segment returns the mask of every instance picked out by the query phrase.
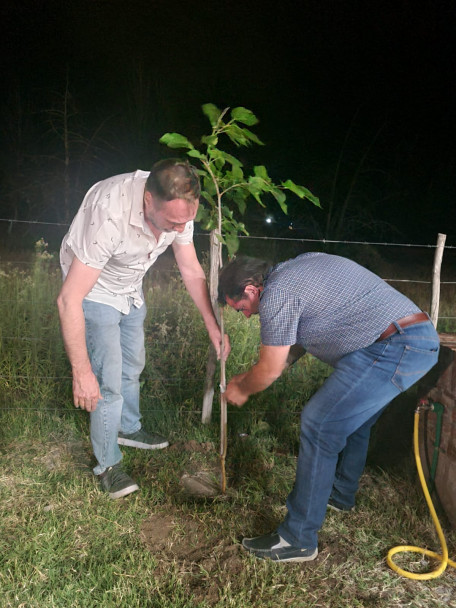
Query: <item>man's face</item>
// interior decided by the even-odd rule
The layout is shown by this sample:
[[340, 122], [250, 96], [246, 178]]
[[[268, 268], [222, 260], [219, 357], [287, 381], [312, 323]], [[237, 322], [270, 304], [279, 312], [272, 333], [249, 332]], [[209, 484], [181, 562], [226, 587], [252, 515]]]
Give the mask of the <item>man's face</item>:
[[258, 314], [260, 299], [260, 294], [263, 288], [250, 285], [248, 285], [245, 289], [243, 296], [240, 300], [234, 300], [227, 296], [226, 297], [226, 303], [235, 310], [244, 314], [247, 319], [253, 314]]
[[146, 190], [144, 197], [144, 213], [146, 222], [152, 224], [155, 228], [161, 232], [170, 232], [175, 231], [181, 233], [185, 228], [186, 223], [194, 219], [196, 215], [198, 207], [198, 202], [196, 198], [193, 204], [184, 199], [175, 199], [165, 202], [160, 205], [157, 205], [152, 194]]

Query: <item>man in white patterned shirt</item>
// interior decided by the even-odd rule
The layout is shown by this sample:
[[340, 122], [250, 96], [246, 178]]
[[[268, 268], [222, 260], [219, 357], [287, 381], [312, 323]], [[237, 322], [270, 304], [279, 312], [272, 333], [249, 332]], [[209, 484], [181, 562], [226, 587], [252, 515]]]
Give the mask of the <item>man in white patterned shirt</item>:
[[[146, 432], [141, 426], [139, 404], [139, 377], [145, 362], [143, 322], [146, 314], [142, 285], [144, 275], [160, 254], [172, 245], [178, 267], [185, 285], [203, 318], [211, 341], [220, 357], [221, 333], [211, 305], [204, 273], [197, 258], [193, 242], [193, 221], [197, 212], [200, 193], [199, 179], [196, 171], [188, 162], [175, 159], [166, 159], [155, 164], [150, 173], [142, 171], [115, 176], [95, 184], [88, 192], [61, 246], [61, 264], [65, 280], [57, 300], [64, 343], [72, 367], [74, 405], [91, 413], [91, 440], [97, 462], [94, 472], [111, 498], [119, 498], [137, 490], [138, 486], [122, 468], [119, 444], [144, 449], [159, 449], [168, 446], [168, 441], [158, 434]], [[229, 352], [229, 342], [226, 342], [225, 357]]]
[[358, 483], [365, 464], [371, 427], [391, 400], [419, 380], [438, 360], [439, 338], [428, 316], [411, 301], [376, 275], [352, 261], [342, 257], [320, 253], [307, 253], [271, 268], [266, 262], [241, 256], [224, 267], [220, 273], [219, 302], [240, 311], [248, 318], [253, 314], [260, 314], [262, 344], [258, 362], [250, 370], [231, 379], [225, 393], [227, 401], [241, 407], [251, 395], [265, 389], [277, 379], [287, 366], [307, 351], [335, 368], [333, 372], [302, 409], [299, 456], [294, 487], [287, 500], [287, 515], [274, 533], [243, 540], [243, 547], [258, 557], [287, 562], [314, 560], [318, 554], [318, 532], [324, 520], [327, 505], [339, 511], [350, 511], [354, 506]]

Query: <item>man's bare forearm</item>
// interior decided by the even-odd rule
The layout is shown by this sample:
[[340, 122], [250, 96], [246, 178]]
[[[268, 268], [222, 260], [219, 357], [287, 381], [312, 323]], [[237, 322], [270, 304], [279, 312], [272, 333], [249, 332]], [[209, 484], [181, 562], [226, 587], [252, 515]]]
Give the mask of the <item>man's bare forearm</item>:
[[86, 345], [85, 334], [85, 322], [82, 305], [75, 302], [71, 302], [59, 297], [57, 301], [62, 335], [66, 352], [73, 370], [84, 372], [91, 367]]

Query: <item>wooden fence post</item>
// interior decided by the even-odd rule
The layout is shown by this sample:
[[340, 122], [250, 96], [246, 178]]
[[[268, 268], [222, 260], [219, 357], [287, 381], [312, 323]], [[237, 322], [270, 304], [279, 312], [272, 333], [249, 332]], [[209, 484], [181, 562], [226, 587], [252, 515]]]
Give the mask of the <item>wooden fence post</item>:
[[439, 312], [440, 290], [440, 285], [441, 267], [445, 243], [446, 239], [446, 235], [438, 233], [438, 235], [436, 248], [434, 257], [434, 261], [432, 275], [432, 286], [431, 301], [430, 314], [431, 320], [437, 329], [437, 325]]
[[[221, 264], [221, 244], [217, 237], [217, 230], [212, 230], [210, 236], [210, 260], [209, 283], [209, 293], [214, 312], [218, 322], [220, 323], [220, 310], [217, 302], [218, 290], [218, 274]], [[217, 362], [217, 356], [214, 348], [212, 346], [209, 350], [204, 389], [202, 411], [202, 422], [207, 425], [211, 422], [213, 399], [215, 390], [214, 383], [214, 378]]]

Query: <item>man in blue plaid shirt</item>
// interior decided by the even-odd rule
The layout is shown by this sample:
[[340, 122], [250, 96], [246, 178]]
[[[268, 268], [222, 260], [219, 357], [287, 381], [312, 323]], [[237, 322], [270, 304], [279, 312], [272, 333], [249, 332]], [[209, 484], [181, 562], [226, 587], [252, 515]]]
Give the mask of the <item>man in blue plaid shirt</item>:
[[334, 371], [304, 407], [301, 416], [300, 448], [294, 487], [287, 500], [287, 515], [276, 531], [262, 536], [243, 539], [243, 547], [256, 556], [281, 562], [310, 561], [318, 556], [318, 532], [324, 521], [327, 506], [340, 511], [349, 511], [355, 506], [355, 496], [366, 459], [371, 427], [392, 399], [415, 383], [434, 366], [438, 359], [439, 338], [428, 316], [411, 301], [376, 275], [347, 258], [321, 253], [307, 253], [272, 267], [262, 260], [240, 256], [226, 265], [220, 272], [219, 302], [230, 306], [248, 318], [253, 314], [260, 314], [262, 342], [258, 361], [250, 370], [231, 379], [226, 390], [227, 401], [241, 407], [252, 394], [262, 391], [272, 384], [286, 368], [306, 351], [334, 367]]

